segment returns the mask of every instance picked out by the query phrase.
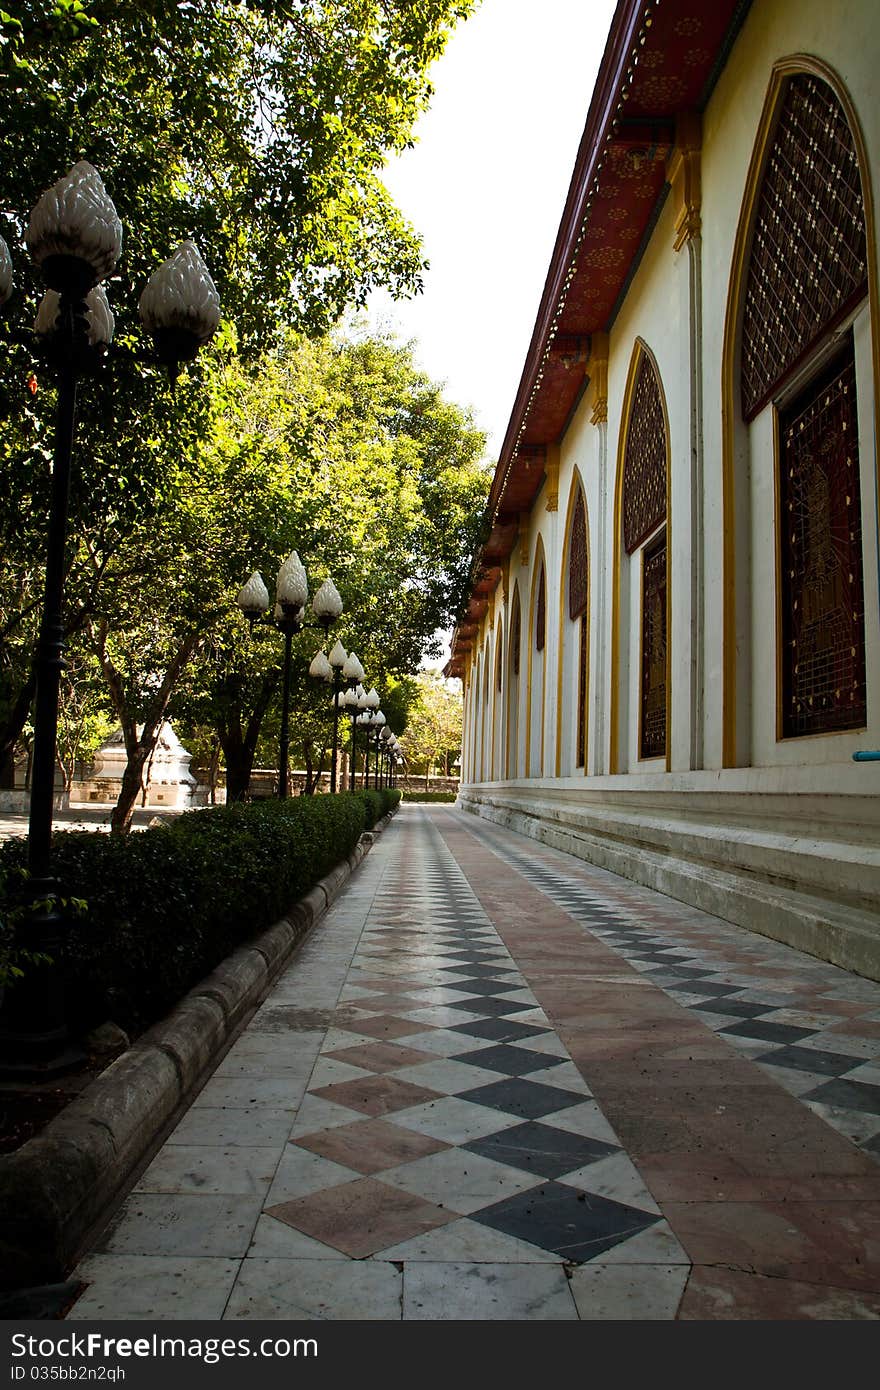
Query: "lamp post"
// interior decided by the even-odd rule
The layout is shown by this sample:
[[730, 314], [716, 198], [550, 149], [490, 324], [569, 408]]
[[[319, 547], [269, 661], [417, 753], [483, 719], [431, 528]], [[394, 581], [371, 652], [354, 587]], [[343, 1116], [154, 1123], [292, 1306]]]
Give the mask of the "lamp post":
[[361, 683], [350, 686], [346, 693], [345, 698], [346, 707], [351, 719], [350, 758], [350, 790], [356, 790], [356, 730], [359, 712], [359, 700], [367, 694]]
[[[276, 580], [276, 599], [272, 620], [284, 636], [282, 703], [282, 717], [279, 744], [279, 799], [287, 799], [289, 787], [288, 765], [292, 640], [305, 626], [305, 611], [309, 599], [307, 574], [298, 554], [294, 551], [281, 563]], [[343, 608], [342, 600], [333, 582], [328, 579], [317, 590], [311, 602], [312, 613], [318, 621], [310, 626], [322, 627], [326, 642], [331, 624], [341, 615]], [[268, 591], [259, 573], [255, 571], [236, 596], [236, 603], [251, 624], [268, 610], [270, 602]], [[326, 665], [313, 658], [311, 673], [322, 679], [332, 678], [332, 666], [321, 650]]]
[[[76, 1063], [80, 1055], [71, 1048], [66, 1025], [62, 981], [56, 963], [64, 925], [59, 906], [59, 886], [53, 874], [51, 848], [60, 676], [64, 666], [63, 605], [66, 543], [78, 383], [81, 376], [93, 370], [112, 338], [114, 320], [101, 284], [115, 268], [121, 251], [122, 225], [97, 171], [84, 160], [42, 195], [32, 211], [24, 241], [47, 286], [34, 326], [42, 351], [57, 373], [57, 401], [43, 606], [34, 664], [36, 683], [28, 847], [29, 894], [33, 909], [26, 928], [26, 947], [43, 962], [31, 967], [6, 1000], [0, 1037], [6, 1069], [20, 1075], [52, 1075]], [[143, 323], [155, 338], [159, 358], [177, 375], [179, 361], [191, 359], [217, 329], [220, 315], [218, 294], [196, 248], [189, 242], [185, 262], [169, 273], [171, 259], [152, 276], [139, 301]], [[7, 300], [12, 290], [11, 258], [4, 242], [0, 254], [0, 302]]]

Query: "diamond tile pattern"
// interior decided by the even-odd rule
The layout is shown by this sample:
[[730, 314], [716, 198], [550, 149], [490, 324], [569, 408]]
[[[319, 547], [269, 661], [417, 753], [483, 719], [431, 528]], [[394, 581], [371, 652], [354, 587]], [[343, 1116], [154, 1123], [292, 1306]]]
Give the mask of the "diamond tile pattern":
[[[840, 1132], [871, 1154], [880, 1154], [880, 1085], [856, 1075], [867, 1060], [880, 1057], [880, 985], [850, 975], [841, 969], [677, 903], [645, 909], [643, 904], [652, 894], [630, 885], [614, 890], [614, 876], [579, 866], [566, 870], [563, 856], [554, 855], [552, 867], [539, 854], [519, 850], [515, 840], [475, 817], [469, 819], [468, 832], [638, 970], [759, 1065]], [[800, 1082], [806, 1072], [835, 1078], [805, 1093]], [[606, 883], [617, 902], [610, 908]], [[850, 1047], [850, 1067], [844, 1064]]]
[[[241, 1265], [225, 1316], [246, 1305], [246, 1290], [260, 1285], [276, 1317], [297, 1316], [295, 1291], [315, 1287], [364, 1288], [352, 1316], [406, 1316], [416, 1287], [480, 1288], [491, 1303], [509, 1276], [531, 1316], [591, 1316], [592, 1290], [653, 1286], [661, 1277], [684, 1289], [691, 1261], [719, 1278], [806, 1289], [809, 1308], [822, 1280], [835, 1289], [835, 1317], [880, 1315], [872, 1210], [880, 1148], [880, 987], [545, 849], [473, 817], [407, 807], [311, 937], [225, 1061], [226, 1073], [208, 1086], [126, 1206], [97, 1259], [148, 1260], [152, 1279], [162, 1258], [225, 1258]], [[387, 1312], [372, 1314], [366, 1290], [379, 1273], [388, 1285]], [[553, 1273], [553, 1299], [531, 1312], [531, 1292]], [[762, 1302], [751, 1286], [740, 1295], [723, 1287], [733, 1309]], [[816, 1209], [816, 1171], [832, 1193], [825, 1209]], [[716, 1285], [704, 1282], [693, 1295], [700, 1310]], [[691, 1137], [675, 1105], [680, 1096], [693, 1124]], [[616, 1317], [633, 1317], [622, 1292]], [[737, 1083], [719, 1085], [718, 1065]]]
[[[359, 1068], [367, 1075], [310, 1087], [308, 1094], [332, 1105], [332, 1126], [296, 1135], [292, 1145], [352, 1171], [352, 1181], [273, 1205], [266, 1214], [310, 1238], [355, 1258], [380, 1255], [382, 1250], [421, 1237], [456, 1212], [547, 1253], [565, 1245], [569, 1203], [576, 1217], [576, 1238], [563, 1258], [575, 1264], [649, 1227], [659, 1218], [647, 1189], [642, 1209], [595, 1196], [596, 1213], [586, 1220], [590, 1164], [622, 1151], [617, 1144], [560, 1128], [560, 1116], [582, 1105], [590, 1090], [575, 1068], [452, 855], [427, 820], [409, 838], [406, 854], [388, 868], [347, 976], [340, 1027], [354, 1034], [343, 1046], [334, 1031], [319, 1058]], [[526, 1200], [532, 1186], [543, 1194], [533, 1209]], [[564, 1187], [565, 1174], [578, 1174], [578, 1189]], [[556, 1125], [539, 1122], [547, 1114], [556, 1117]], [[339, 1123], [346, 1107], [352, 1123]]]

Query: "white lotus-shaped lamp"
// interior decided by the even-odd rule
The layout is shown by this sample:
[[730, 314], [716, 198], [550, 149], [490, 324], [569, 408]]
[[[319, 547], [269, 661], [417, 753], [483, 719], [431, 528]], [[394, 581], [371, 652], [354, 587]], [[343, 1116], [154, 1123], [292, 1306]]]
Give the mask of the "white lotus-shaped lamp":
[[365, 674], [362, 665], [353, 650], [349, 654], [342, 668], [342, 675], [345, 680], [359, 682], [363, 680]]
[[284, 561], [279, 569], [276, 581], [276, 598], [287, 616], [293, 615], [296, 610], [304, 608], [308, 600], [308, 581], [305, 569], [296, 551], [294, 551]]
[[312, 599], [312, 610], [318, 622], [327, 627], [340, 616], [343, 610], [343, 601], [331, 579], [327, 579], [320, 586]]
[[309, 667], [309, 675], [314, 678], [329, 681], [333, 681], [333, 669], [323, 649], [319, 649], [316, 653]]
[[[115, 320], [102, 286], [96, 286], [85, 295], [85, 311], [86, 338], [89, 346], [99, 351], [107, 347], [113, 336]], [[34, 331], [44, 344], [52, 344], [58, 330], [60, 321], [62, 296], [58, 291], [50, 289], [46, 291], [40, 303], [34, 323]]]
[[118, 261], [122, 242], [122, 225], [98, 172], [87, 161], [79, 161], [69, 173], [43, 194], [32, 210], [26, 236], [28, 250], [39, 267], [48, 286], [58, 292], [82, 295], [112, 272]]
[[255, 619], [268, 610], [270, 603], [269, 593], [260, 573], [255, 571], [239, 591], [235, 601], [238, 606], [247, 618]]
[[185, 240], [168, 259], [153, 273], [140, 297], [139, 310], [142, 323], [155, 340], [159, 360], [168, 367], [173, 382], [179, 371], [179, 363], [194, 359], [199, 350], [215, 333], [220, 321], [220, 303], [218, 293], [205, 263], [194, 242]]
[[339, 670], [344, 676], [344, 669], [349, 659], [348, 654], [338, 639], [328, 654], [328, 659], [331, 665], [334, 669]]

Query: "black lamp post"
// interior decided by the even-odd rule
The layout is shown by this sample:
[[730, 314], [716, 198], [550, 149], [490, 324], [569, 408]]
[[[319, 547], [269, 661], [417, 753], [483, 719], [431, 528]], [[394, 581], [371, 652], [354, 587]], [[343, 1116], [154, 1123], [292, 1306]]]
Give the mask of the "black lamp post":
[[[289, 730], [292, 638], [306, 627], [305, 614], [308, 598], [308, 578], [298, 555], [294, 550], [281, 565], [276, 580], [276, 600], [273, 616], [274, 623], [284, 636], [282, 703], [282, 718], [279, 742], [279, 779], [278, 796], [281, 800], [288, 798], [289, 780]], [[328, 579], [319, 588], [312, 599], [311, 608], [317, 622], [308, 626], [321, 626], [326, 641], [332, 623], [343, 611], [342, 600], [332, 581]], [[255, 571], [237, 595], [236, 603], [249, 621], [253, 622], [269, 609], [268, 591], [259, 573]], [[327, 672], [322, 667], [319, 678], [327, 679]]]
[[[339, 640], [326, 657], [321, 650], [310, 665], [310, 675], [333, 682], [333, 721], [331, 771], [331, 793], [336, 794], [338, 780], [339, 716], [347, 707], [347, 689], [364, 677], [363, 668], [355, 653], [347, 653]], [[342, 689], [345, 682], [346, 690]]]
[[[30, 216], [25, 242], [48, 287], [34, 325], [44, 355], [56, 370], [58, 382], [44, 596], [35, 661], [34, 734], [28, 840], [28, 887], [31, 909], [19, 941], [37, 960], [7, 995], [0, 1024], [0, 1049], [6, 1074], [49, 1076], [76, 1064], [82, 1055], [71, 1045], [66, 1024], [63, 983], [57, 960], [64, 930], [57, 882], [53, 873], [51, 851], [60, 678], [64, 665], [63, 605], [66, 544], [78, 381], [93, 369], [112, 338], [114, 319], [100, 283], [113, 271], [121, 252], [122, 226], [97, 170], [83, 160], [39, 199]], [[185, 263], [169, 273], [170, 260], [153, 275], [141, 297], [141, 318], [158, 343], [160, 360], [170, 365], [192, 358], [218, 327], [220, 299], [195, 246], [186, 242]], [[5, 243], [0, 243], [0, 303], [11, 293], [11, 262]]]

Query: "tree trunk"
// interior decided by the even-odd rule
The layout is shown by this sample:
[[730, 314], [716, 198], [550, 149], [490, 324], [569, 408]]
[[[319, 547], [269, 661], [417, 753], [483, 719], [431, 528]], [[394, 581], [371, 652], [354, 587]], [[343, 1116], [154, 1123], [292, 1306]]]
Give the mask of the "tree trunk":
[[246, 800], [261, 726], [277, 684], [278, 670], [269, 673], [265, 676], [253, 709], [247, 721], [246, 729], [242, 729], [243, 713], [237, 698], [225, 717], [220, 719], [217, 725], [217, 733], [226, 763], [227, 802]]
[[16, 748], [28, 719], [35, 691], [35, 677], [32, 671], [27, 680], [18, 692], [8, 717], [0, 727], [0, 787], [14, 787], [14, 757]]
[[110, 825], [112, 834], [120, 835], [129, 834], [135, 804], [142, 789], [143, 770], [148, 756], [148, 750], [140, 745], [136, 754], [130, 754], [123, 775], [120, 793], [116, 804], [112, 811]]
[[255, 753], [239, 742], [237, 747], [224, 749], [226, 764], [226, 781], [227, 803], [245, 801], [247, 798]]

